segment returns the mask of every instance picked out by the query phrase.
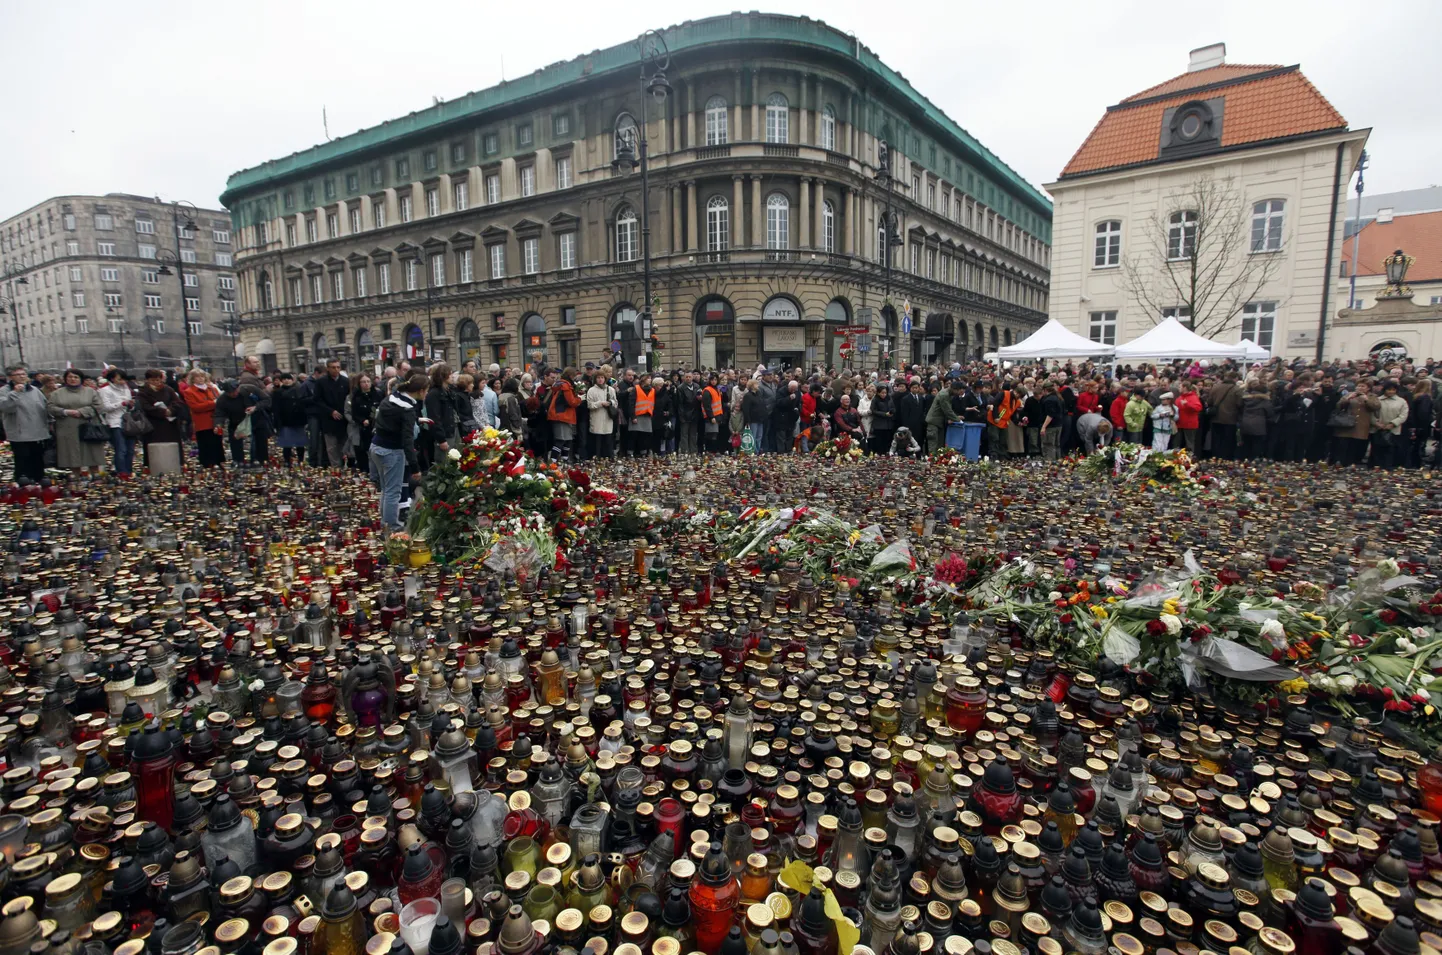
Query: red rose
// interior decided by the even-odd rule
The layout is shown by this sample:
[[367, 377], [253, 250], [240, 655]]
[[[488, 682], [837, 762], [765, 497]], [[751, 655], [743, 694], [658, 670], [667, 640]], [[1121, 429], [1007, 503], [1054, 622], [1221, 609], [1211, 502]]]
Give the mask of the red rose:
[[1166, 626], [1159, 620], [1151, 620], [1146, 624], [1146, 629], [1149, 634], [1155, 636], [1159, 636], [1166, 633]]
[[1384, 623], [1391, 624], [1396, 623], [1398, 616], [1395, 611], [1388, 609], [1384, 609], [1379, 612], [1379, 617]]
[[1073, 622], [1073, 618], [1072, 614], [1068, 613], [1063, 615], [1059, 618], [1059, 622], [1063, 625], [1068, 625]]
[[1389, 687], [1384, 687], [1382, 690], [1382, 694], [1384, 698], [1389, 700], [1393, 699], [1394, 695], [1394, 691]]

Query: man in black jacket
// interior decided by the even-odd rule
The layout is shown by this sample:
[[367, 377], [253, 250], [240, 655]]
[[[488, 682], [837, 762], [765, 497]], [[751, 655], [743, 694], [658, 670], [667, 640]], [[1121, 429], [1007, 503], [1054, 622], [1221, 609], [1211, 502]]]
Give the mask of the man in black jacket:
[[311, 405], [309, 411], [312, 421], [317, 422], [324, 441], [325, 452], [330, 468], [337, 469], [342, 468], [348, 424], [344, 415], [346, 399], [349, 393], [349, 380], [341, 373], [339, 361], [331, 358], [326, 364], [323, 375], [312, 382]]
[[682, 382], [675, 392], [676, 410], [676, 417], [678, 429], [678, 449], [681, 454], [698, 454], [698, 436], [701, 424], [702, 411], [700, 403], [701, 389], [695, 380], [695, 375], [689, 371], [684, 373]]
[[801, 413], [802, 402], [798, 381], [792, 380], [787, 385], [784, 391], [778, 393], [771, 411], [770, 424], [770, 433], [775, 436], [772, 446], [777, 453], [790, 453], [794, 445], [794, 435]]
[[308, 450], [307, 459], [311, 467], [325, 467], [326, 452], [319, 406], [316, 401], [316, 389], [319, 381], [325, 374], [324, 366], [316, 365], [310, 378], [298, 385], [307, 415]]
[[431, 383], [423, 372], [414, 372], [389, 396], [381, 402], [376, 413], [375, 426], [370, 452], [370, 473], [380, 491], [380, 506], [382, 523], [389, 532], [402, 530], [399, 518], [399, 504], [402, 486], [408, 473], [412, 482], [418, 484], [421, 478], [414, 440], [419, 408]]
[[[908, 391], [904, 392], [898, 386], [898, 394], [894, 402], [896, 409], [896, 422], [898, 426], [907, 428], [913, 437], [924, 443], [926, 438], [925, 416], [927, 403], [925, 399], [923, 386], [919, 378], [913, 378]], [[923, 454], [927, 450], [923, 446]]]

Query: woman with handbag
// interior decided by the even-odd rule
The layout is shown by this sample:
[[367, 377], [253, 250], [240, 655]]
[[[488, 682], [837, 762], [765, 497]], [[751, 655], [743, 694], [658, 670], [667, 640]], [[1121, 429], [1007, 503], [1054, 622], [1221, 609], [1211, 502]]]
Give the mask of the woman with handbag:
[[58, 467], [62, 469], [98, 472], [103, 465], [105, 448], [110, 439], [110, 432], [103, 424], [100, 398], [96, 388], [84, 386], [81, 372], [69, 368], [63, 375], [62, 386], [51, 392], [47, 400], [48, 409], [53, 425]]
[[97, 391], [100, 401], [104, 425], [108, 428], [113, 452], [113, 472], [123, 479], [131, 477], [133, 462], [134, 439], [125, 432], [123, 425], [126, 412], [134, 404], [132, 392], [124, 372], [118, 368], [111, 368], [104, 373], [104, 382]]
[[1328, 422], [1339, 448], [1338, 463], [1344, 466], [1360, 464], [1365, 456], [1371, 435], [1373, 413], [1380, 408], [1380, 401], [1371, 395], [1371, 385], [1366, 379], [1358, 379], [1355, 392], [1339, 401]]

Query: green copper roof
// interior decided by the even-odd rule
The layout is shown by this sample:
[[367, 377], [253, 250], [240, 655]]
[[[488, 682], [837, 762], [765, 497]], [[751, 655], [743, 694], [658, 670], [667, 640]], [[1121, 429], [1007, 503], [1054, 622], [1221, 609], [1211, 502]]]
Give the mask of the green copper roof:
[[[392, 141], [427, 133], [593, 77], [640, 65], [636, 42], [627, 42], [545, 67], [528, 75], [459, 97], [384, 123], [230, 175], [220, 201], [229, 208], [240, 193], [350, 159]], [[927, 120], [947, 133], [1022, 199], [1049, 217], [1052, 205], [1049, 199], [982, 145], [858, 40], [816, 19], [771, 14], [738, 13], [681, 23], [661, 31], [673, 56], [685, 50], [712, 44], [742, 41], [786, 42], [820, 48], [849, 57], [922, 112]]]

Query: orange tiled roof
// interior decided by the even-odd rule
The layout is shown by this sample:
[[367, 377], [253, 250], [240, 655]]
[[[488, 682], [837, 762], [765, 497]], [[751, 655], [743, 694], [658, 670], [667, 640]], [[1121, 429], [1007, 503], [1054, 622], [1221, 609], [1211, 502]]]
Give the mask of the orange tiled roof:
[[[1442, 280], [1442, 211], [1395, 216], [1390, 222], [1369, 222], [1360, 231], [1357, 275], [1376, 275], [1385, 273], [1383, 260], [1399, 248], [1416, 259], [1407, 274], [1407, 283]], [[1350, 273], [1352, 265], [1353, 240], [1349, 239], [1343, 244], [1342, 257]]]
[[[1159, 158], [1164, 111], [1198, 98], [1223, 98], [1222, 148], [1259, 143], [1348, 127], [1346, 121], [1297, 68], [1225, 65], [1182, 75], [1152, 87], [1110, 107], [1062, 171], [1060, 179], [1155, 161]], [[1228, 84], [1208, 90], [1202, 88], [1219, 82]]]

